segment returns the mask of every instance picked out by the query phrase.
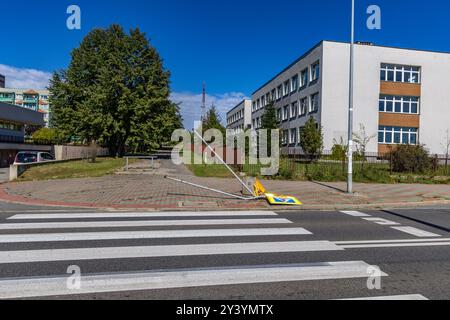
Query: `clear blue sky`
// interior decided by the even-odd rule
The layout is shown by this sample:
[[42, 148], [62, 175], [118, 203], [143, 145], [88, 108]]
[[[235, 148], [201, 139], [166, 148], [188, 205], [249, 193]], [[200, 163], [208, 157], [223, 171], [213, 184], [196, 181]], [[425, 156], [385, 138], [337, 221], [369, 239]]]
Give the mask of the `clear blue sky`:
[[[349, 16], [350, 0], [289, 0], [279, 1], [257, 0], [92, 0], [38, 0], [18, 0], [2, 2], [0, 64], [22, 68], [31, 68], [50, 72], [68, 65], [70, 52], [92, 28], [118, 23], [127, 28], [138, 27], [145, 32], [165, 60], [165, 65], [172, 73], [172, 88], [174, 92], [200, 92], [202, 82], [206, 80], [209, 93], [218, 94], [237, 92], [249, 95], [258, 87], [311, 47], [322, 39], [344, 41], [349, 39]], [[370, 41], [379, 44], [450, 52], [450, 2], [446, 0], [357, 0], [357, 40]], [[69, 4], [78, 4], [82, 11], [82, 31], [70, 31], [65, 27], [66, 9]], [[373, 3], [382, 8], [382, 31], [370, 31], [365, 28], [366, 8]]]

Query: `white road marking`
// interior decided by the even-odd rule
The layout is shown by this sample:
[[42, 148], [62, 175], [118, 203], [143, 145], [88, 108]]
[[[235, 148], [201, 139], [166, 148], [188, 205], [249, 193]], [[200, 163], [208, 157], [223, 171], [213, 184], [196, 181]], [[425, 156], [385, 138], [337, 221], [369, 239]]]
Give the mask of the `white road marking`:
[[[348, 262], [332, 262], [308, 264], [227, 268], [187, 270], [164, 272], [147, 272], [124, 274], [86, 275], [81, 278], [81, 288], [77, 290], [69, 290], [66, 285], [67, 277], [6, 280], [0, 281], [0, 299], [6, 299], [67, 295], [76, 295], [93, 293], [110, 292], [136, 291], [162, 289], [196, 287], [228, 285], [239, 285], [259, 283], [268, 283], [336, 279], [363, 278], [367, 277], [368, 264], [362, 261], [350, 261]], [[384, 272], [381, 276], [387, 276]]]
[[391, 243], [371, 244], [349, 245], [340, 245], [341, 248], [346, 249], [351, 249], [372, 248], [388, 248], [399, 247], [397, 248], [406, 247], [417, 247], [446, 246], [450, 246], [450, 242], [418, 242], [416, 243]]
[[357, 300], [364, 301], [364, 300], [371, 301], [385, 300], [388, 301], [399, 301], [426, 300], [430, 300], [428, 299], [422, 295], [418, 294], [414, 294], [412, 295], [404, 295], [384, 296], [374, 297], [360, 298], [348, 299], [344, 299], [342, 300], [353, 301], [359, 301]]
[[422, 230], [417, 228], [411, 227], [392, 227], [393, 229], [410, 234], [411, 235], [419, 237], [441, 237], [440, 235]]
[[80, 241], [105, 240], [145, 239], [176, 238], [189, 238], [212, 237], [238, 237], [261, 236], [296, 235], [312, 235], [312, 233], [302, 228], [257, 228], [253, 229], [222, 229], [178, 230], [150, 231], [104, 232], [76, 233], [33, 234], [0, 235], [0, 243], [19, 243], [42, 242]]
[[269, 242], [247, 243], [208, 244], [194, 245], [173, 245], [129, 247], [80, 248], [74, 249], [25, 250], [21, 251], [0, 251], [0, 264], [15, 263], [22, 263], [62, 261], [98, 260], [111, 259], [141, 258], [162, 257], [191, 256], [225, 255], [238, 254], [269, 253], [274, 253], [332, 251], [339, 251], [343, 249], [328, 241], [298, 241], [296, 242]]
[[370, 217], [370, 215], [356, 211], [342, 211], [340, 212], [350, 216], [355, 217]]
[[237, 212], [223, 211], [217, 211], [213, 212], [135, 212], [99, 213], [95, 212], [91, 213], [75, 213], [53, 214], [17, 214], [7, 219], [10, 220], [28, 220], [51, 219], [86, 219], [109, 218], [141, 218], [174, 217], [217, 217], [221, 216], [223, 217], [230, 216], [228, 217], [251, 216], [277, 216], [276, 213], [268, 211], [241, 211]]
[[393, 226], [400, 225], [399, 223], [385, 219], [381, 218], [363, 218], [363, 220], [364, 220], [375, 223], [379, 225], [388, 226]]
[[436, 239], [410, 239], [404, 240], [406, 239], [396, 240], [378, 240], [358, 241], [339, 241], [333, 242], [338, 245], [355, 244], [369, 244], [390, 243], [405, 243], [424, 242], [422, 243], [431, 242], [439, 242], [450, 241], [450, 238], [440, 238]]
[[286, 219], [211, 219], [207, 220], [152, 220], [130, 221], [105, 221], [97, 222], [93, 221], [89, 222], [56, 222], [34, 223], [16, 223], [0, 224], [0, 230], [10, 230], [53, 229], [89, 228], [106, 228], [129, 227], [141, 227], [164, 226], [178, 226], [223, 225], [247, 225], [270, 224], [288, 224], [293, 223]]

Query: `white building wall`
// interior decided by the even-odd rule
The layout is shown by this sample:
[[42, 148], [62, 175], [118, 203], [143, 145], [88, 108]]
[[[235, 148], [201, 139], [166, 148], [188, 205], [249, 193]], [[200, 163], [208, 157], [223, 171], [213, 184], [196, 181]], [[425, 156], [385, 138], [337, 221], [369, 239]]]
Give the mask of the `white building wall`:
[[[446, 130], [450, 129], [450, 54], [363, 45], [355, 45], [355, 99], [354, 124], [355, 132], [359, 131], [359, 123], [364, 124], [369, 135], [377, 135], [379, 116], [378, 104], [380, 92], [380, 68], [382, 63], [417, 66], [421, 66], [421, 98], [419, 140], [433, 153], [443, 154], [444, 150], [441, 145], [446, 141], [444, 137]], [[342, 135], [347, 141], [349, 78], [349, 63], [350, 45], [344, 43], [324, 42], [322, 106], [322, 124], [324, 131], [325, 149], [330, 149], [333, 144], [333, 139], [339, 139]], [[378, 152], [378, 140], [376, 136], [368, 147], [367, 152]]]
[[[227, 114], [227, 129], [239, 131], [242, 130], [246, 130], [251, 124], [251, 100], [247, 99], [244, 100], [231, 110]], [[236, 118], [238, 120], [232, 120]]]

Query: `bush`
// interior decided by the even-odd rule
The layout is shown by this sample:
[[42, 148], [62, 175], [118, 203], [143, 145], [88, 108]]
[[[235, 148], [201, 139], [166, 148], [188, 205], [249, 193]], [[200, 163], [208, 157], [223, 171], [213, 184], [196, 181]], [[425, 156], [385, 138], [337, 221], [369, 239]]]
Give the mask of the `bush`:
[[337, 160], [341, 161], [346, 159], [347, 155], [347, 147], [341, 144], [334, 144], [334, 145], [332, 148], [332, 154], [330, 158], [332, 160]]
[[33, 133], [32, 137], [33, 141], [35, 144], [48, 145], [57, 144], [59, 136], [56, 130], [48, 128], [42, 128]]
[[427, 151], [424, 146], [418, 145], [398, 145], [389, 155], [389, 157], [391, 162], [392, 170], [396, 172], [422, 173], [426, 172], [431, 169], [432, 165], [432, 161]]

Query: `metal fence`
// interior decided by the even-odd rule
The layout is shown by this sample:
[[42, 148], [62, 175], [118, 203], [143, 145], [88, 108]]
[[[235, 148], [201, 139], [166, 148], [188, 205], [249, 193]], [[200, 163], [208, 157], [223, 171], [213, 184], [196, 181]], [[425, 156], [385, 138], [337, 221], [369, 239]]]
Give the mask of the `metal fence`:
[[[336, 181], [345, 181], [347, 177], [347, 157], [345, 153], [337, 154], [336, 152], [326, 151], [319, 155], [311, 155], [296, 151], [285, 155], [280, 158], [279, 169], [279, 176], [287, 178], [293, 178]], [[365, 153], [364, 155], [356, 153], [353, 159], [353, 171], [356, 178], [362, 181], [388, 181], [392, 175], [407, 174], [411, 174], [411, 172], [395, 172], [393, 164], [392, 154], [388, 153]], [[423, 175], [432, 176], [439, 176], [450, 177], [450, 157], [443, 155], [431, 155], [431, 164], [427, 170]], [[259, 164], [245, 164], [237, 167], [237, 169], [249, 175], [256, 176], [260, 174], [262, 166]]]

